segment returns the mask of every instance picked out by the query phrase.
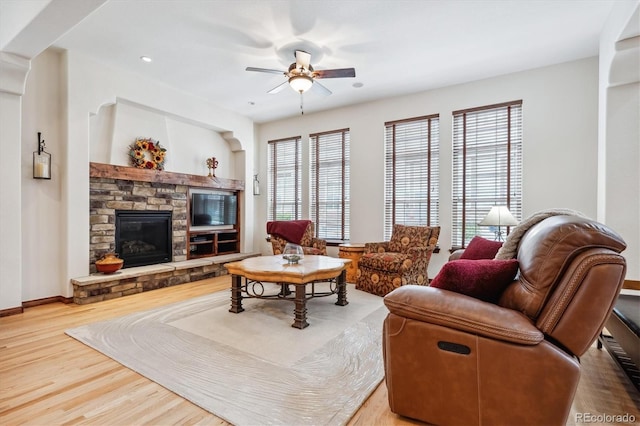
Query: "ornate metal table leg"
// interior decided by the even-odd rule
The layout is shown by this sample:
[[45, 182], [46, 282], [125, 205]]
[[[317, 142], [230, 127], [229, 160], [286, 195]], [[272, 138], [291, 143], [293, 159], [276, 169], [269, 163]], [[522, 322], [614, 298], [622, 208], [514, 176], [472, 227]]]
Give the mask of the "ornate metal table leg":
[[335, 305], [344, 306], [348, 304], [346, 296], [346, 272], [344, 269], [337, 278], [337, 287], [338, 299]]
[[294, 318], [294, 322], [291, 327], [302, 329], [306, 328], [309, 324], [306, 320], [306, 315], [307, 311], [306, 306], [306, 284], [299, 284], [295, 286], [295, 299]]
[[229, 312], [235, 313], [239, 313], [244, 311], [242, 304], [242, 297], [241, 290], [242, 276], [238, 275], [232, 275], [231, 301], [231, 307]]
[[290, 289], [289, 284], [285, 283], [278, 283], [281, 285], [281, 289], [280, 294], [281, 296], [285, 297], [291, 294], [291, 290]]

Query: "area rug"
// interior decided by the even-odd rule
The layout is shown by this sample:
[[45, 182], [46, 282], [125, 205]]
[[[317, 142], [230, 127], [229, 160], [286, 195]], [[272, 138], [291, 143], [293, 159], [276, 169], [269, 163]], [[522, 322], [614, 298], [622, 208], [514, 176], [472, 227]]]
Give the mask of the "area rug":
[[239, 425], [342, 425], [348, 421], [383, 379], [381, 340], [383, 321], [387, 311], [381, 298], [355, 289], [354, 285], [348, 284], [346, 307], [335, 305], [337, 295], [311, 299], [307, 304], [308, 327], [301, 330], [292, 327], [294, 305], [292, 301], [249, 299], [242, 300], [245, 311], [238, 314], [230, 313], [230, 291], [223, 291], [143, 312], [67, 330], [67, 334], [232, 424]]

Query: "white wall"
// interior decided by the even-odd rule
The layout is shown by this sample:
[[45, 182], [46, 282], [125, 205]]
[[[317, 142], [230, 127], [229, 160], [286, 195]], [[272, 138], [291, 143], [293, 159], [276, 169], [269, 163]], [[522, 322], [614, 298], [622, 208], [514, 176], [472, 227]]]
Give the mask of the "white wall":
[[[597, 134], [598, 101], [598, 58], [588, 58], [582, 60], [503, 76], [360, 105], [258, 125], [259, 162], [260, 170], [267, 171], [267, 141], [301, 134], [304, 142], [303, 159], [308, 155], [308, 137], [310, 133], [350, 127], [351, 137], [351, 242], [381, 241], [383, 237], [384, 194], [383, 187], [384, 122], [435, 113], [440, 113], [440, 219], [442, 228], [439, 243], [442, 252], [433, 256], [428, 275], [434, 276], [447, 259], [451, 245], [451, 167], [452, 111], [519, 99], [523, 99], [524, 163], [523, 213], [525, 217], [542, 209], [563, 207], [578, 210], [591, 217], [596, 217]], [[269, 254], [270, 248], [264, 240], [266, 217], [266, 196], [261, 196], [256, 213], [256, 232], [254, 246]], [[303, 166], [303, 194], [308, 194], [308, 166]]]
[[243, 180], [244, 176], [236, 174], [236, 153], [218, 131], [138, 105], [120, 99], [113, 105], [103, 105], [97, 115], [90, 117], [90, 160], [94, 162], [130, 166], [129, 146], [139, 137], [155, 139], [167, 152], [165, 159], [165, 170], [206, 176], [208, 172], [206, 158], [215, 157], [220, 162], [215, 175], [222, 178]]
[[[192, 125], [183, 121], [167, 118], [166, 122], [170, 152], [176, 153], [172, 164], [173, 170], [190, 170], [189, 173], [206, 176], [208, 172], [205, 158], [215, 157], [219, 165], [215, 171], [217, 177], [233, 179], [244, 179], [243, 175], [236, 174], [236, 153], [232, 151], [227, 141], [223, 139], [218, 132], [208, 129]], [[250, 187], [250, 182], [246, 181], [248, 191]]]
[[[62, 162], [61, 150], [64, 145], [61, 135], [60, 125], [62, 121], [60, 85], [56, 83], [61, 79], [61, 59], [59, 53], [46, 51], [32, 60], [32, 67], [27, 79], [25, 92], [23, 96], [23, 113], [21, 154], [22, 212], [22, 272], [23, 282], [34, 285], [22, 285], [22, 300], [27, 301], [61, 294], [61, 284], [56, 278], [61, 275], [60, 249], [57, 243], [60, 237], [62, 187], [60, 178]], [[52, 154], [52, 180], [37, 180], [32, 178], [32, 154], [37, 148], [37, 132], [41, 132], [48, 152]]]

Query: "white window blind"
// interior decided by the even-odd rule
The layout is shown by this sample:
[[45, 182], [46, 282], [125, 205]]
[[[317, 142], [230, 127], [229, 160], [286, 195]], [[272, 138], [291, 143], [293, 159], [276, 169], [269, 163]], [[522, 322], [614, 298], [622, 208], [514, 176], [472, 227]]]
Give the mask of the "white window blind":
[[452, 248], [464, 248], [476, 234], [494, 240], [496, 228], [478, 225], [493, 206], [506, 205], [517, 220], [521, 219], [522, 211], [522, 100], [453, 112], [453, 175]]
[[439, 222], [439, 115], [430, 115], [385, 123], [385, 221], [384, 228], [385, 240], [390, 239], [392, 230], [394, 224], [437, 226]]
[[301, 136], [268, 142], [268, 220], [296, 220], [301, 218]]
[[315, 224], [317, 237], [328, 240], [349, 240], [349, 225], [350, 197], [349, 192], [350, 184], [349, 149], [350, 139], [349, 128], [327, 132], [310, 134], [310, 153], [311, 157], [310, 186], [310, 215]]

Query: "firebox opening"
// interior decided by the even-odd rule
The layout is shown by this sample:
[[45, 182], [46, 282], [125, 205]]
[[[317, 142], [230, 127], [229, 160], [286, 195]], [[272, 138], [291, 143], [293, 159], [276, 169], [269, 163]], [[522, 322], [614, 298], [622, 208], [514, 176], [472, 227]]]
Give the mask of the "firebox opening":
[[172, 258], [172, 211], [135, 211], [119, 210], [115, 212], [116, 230], [115, 241], [116, 251], [124, 261], [123, 268], [170, 262]]

